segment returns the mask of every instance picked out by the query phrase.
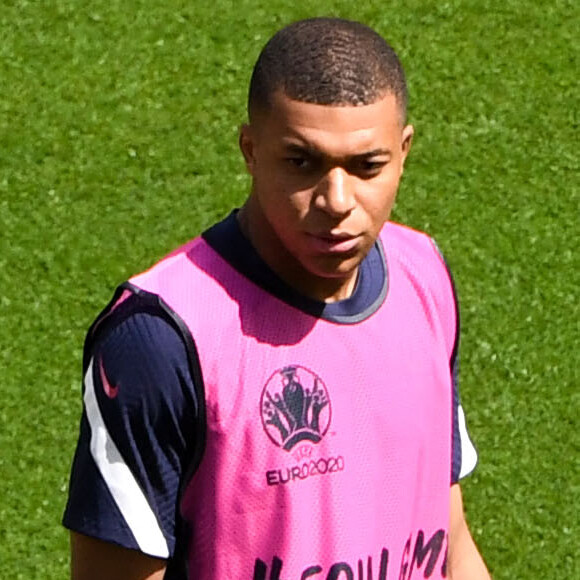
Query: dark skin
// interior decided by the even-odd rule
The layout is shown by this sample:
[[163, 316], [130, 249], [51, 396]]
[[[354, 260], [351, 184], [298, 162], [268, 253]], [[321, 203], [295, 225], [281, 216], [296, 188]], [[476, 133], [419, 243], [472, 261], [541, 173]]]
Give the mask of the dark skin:
[[[401, 113], [394, 97], [390, 95], [372, 105], [360, 107], [327, 107], [294, 101], [278, 94], [270, 110], [256, 115], [251, 124], [241, 128], [240, 146], [253, 181], [252, 191], [240, 215], [240, 226], [260, 255], [279, 276], [303, 294], [322, 301], [330, 302], [347, 298], [353, 292], [359, 266], [389, 216], [412, 139], [413, 128], [401, 122]], [[72, 532], [72, 580], [162, 580], [166, 566], [166, 561]], [[491, 580], [470, 533], [464, 515], [460, 485], [456, 484], [450, 487], [450, 512], [448, 574], [452, 580]]]
[[71, 532], [71, 580], [78, 580], [146, 580], [162, 580], [165, 574], [166, 564], [165, 560], [148, 556], [135, 550], [131, 550], [106, 542], [80, 534]]

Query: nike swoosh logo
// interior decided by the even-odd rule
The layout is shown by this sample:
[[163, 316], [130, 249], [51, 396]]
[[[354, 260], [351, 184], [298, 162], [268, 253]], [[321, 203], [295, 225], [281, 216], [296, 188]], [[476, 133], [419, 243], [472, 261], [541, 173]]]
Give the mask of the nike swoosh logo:
[[99, 369], [101, 382], [105, 393], [109, 398], [114, 399], [118, 394], [118, 387], [113, 387], [110, 383], [106, 375], [103, 363], [101, 358], [99, 361]]

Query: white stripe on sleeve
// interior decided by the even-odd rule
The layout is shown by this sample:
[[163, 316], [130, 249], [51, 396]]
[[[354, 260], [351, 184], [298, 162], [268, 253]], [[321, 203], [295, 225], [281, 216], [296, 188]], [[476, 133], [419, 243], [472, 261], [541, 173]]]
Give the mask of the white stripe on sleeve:
[[473, 471], [477, 463], [478, 458], [476, 450], [471, 440], [467, 431], [465, 415], [464, 410], [460, 404], [457, 411], [461, 451], [461, 467], [459, 475], [459, 479], [463, 478]]
[[106, 427], [101, 414], [96, 397], [93, 376], [93, 358], [85, 376], [85, 386], [84, 401], [87, 415], [91, 430], [91, 441], [90, 445], [91, 453], [101, 474], [119, 509], [136, 540], [141, 551], [149, 555], [164, 558], [169, 556], [168, 545], [157, 520], [142, 490], [119, 452]]

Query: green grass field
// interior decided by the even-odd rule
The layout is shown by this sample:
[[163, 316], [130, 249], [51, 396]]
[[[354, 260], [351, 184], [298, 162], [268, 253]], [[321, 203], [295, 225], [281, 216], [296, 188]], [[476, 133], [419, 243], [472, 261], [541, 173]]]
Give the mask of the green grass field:
[[410, 116], [417, 135], [393, 218], [434, 234], [453, 268], [462, 304], [461, 388], [470, 430], [480, 452], [480, 467], [464, 484], [469, 522], [495, 579], [580, 579], [578, 552], [580, 490], [579, 379], [580, 311], [578, 92], [580, 5], [574, 0], [376, 1], [263, 2], [215, 0], [209, 9], [202, 2], [125, 0], [0, 0], [0, 459], [0, 579], [65, 579], [68, 565], [68, 535], [60, 525], [80, 409], [81, 352], [84, 333], [117, 284], [197, 233], [242, 201], [250, 185], [237, 149], [237, 128], [244, 119], [245, 93], [253, 62], [266, 39], [283, 24], [310, 15], [334, 15], [360, 19], [380, 30], [398, 50], [407, 71], [411, 95]]

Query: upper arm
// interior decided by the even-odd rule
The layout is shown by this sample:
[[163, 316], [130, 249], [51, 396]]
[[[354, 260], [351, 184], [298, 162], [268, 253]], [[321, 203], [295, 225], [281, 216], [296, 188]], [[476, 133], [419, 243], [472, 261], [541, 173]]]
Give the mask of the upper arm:
[[139, 580], [162, 580], [165, 574], [166, 564], [165, 560], [148, 556], [138, 551], [129, 549], [80, 534], [71, 532], [71, 580]]
[[[196, 423], [197, 409], [193, 380], [188, 370], [186, 346], [178, 333], [160, 317], [139, 313], [120, 322], [88, 350], [89, 362], [85, 380], [83, 418], [71, 476], [68, 501], [63, 522], [73, 533], [74, 560], [85, 566], [84, 560], [99, 562], [98, 554], [103, 550], [132, 559], [148, 554], [156, 559], [171, 558], [175, 550], [179, 523], [176, 518], [180, 486], [196, 441], [193, 428]], [[104, 540], [104, 546], [96, 540], [86, 540], [87, 537]]]

